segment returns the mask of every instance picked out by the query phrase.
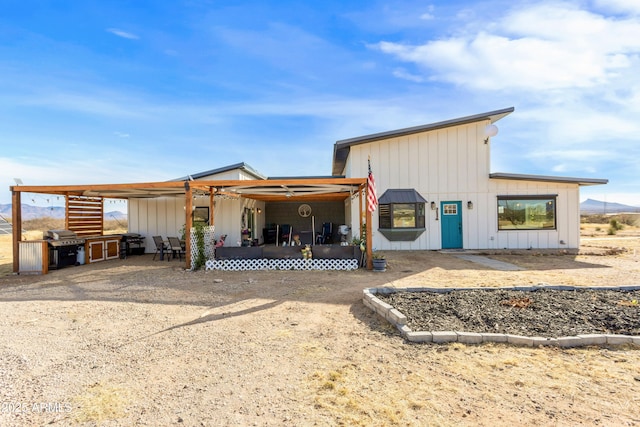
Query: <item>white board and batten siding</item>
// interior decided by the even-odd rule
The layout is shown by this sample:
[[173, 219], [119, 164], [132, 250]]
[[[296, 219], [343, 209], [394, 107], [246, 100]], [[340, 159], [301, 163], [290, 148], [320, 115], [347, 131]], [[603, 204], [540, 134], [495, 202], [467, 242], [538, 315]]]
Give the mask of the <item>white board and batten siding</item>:
[[139, 233], [145, 237], [145, 251], [152, 254], [156, 249], [153, 240], [153, 236], [161, 236], [166, 240], [167, 237], [180, 237], [180, 230], [186, 220], [185, 207], [185, 200], [184, 196], [170, 197], [130, 199], [128, 205], [128, 227], [129, 231]]
[[[182, 228], [186, 222], [185, 200], [184, 196], [170, 197], [131, 199], [128, 204], [129, 231], [139, 233], [145, 237], [146, 253], [152, 253], [156, 250], [152, 237], [159, 235], [166, 239], [171, 236], [180, 237]], [[215, 239], [224, 234], [228, 235], [226, 241], [228, 245], [233, 245], [241, 240], [242, 216], [244, 208], [261, 208], [264, 212], [264, 202], [247, 199], [220, 199], [216, 198], [214, 207]], [[199, 178], [201, 180], [251, 180], [256, 178], [242, 169], [233, 169], [227, 171]], [[209, 207], [209, 196], [194, 198], [193, 207]], [[256, 228], [261, 231], [264, 226], [264, 216], [256, 215]]]
[[[184, 195], [175, 197], [169, 197], [141, 199], [131, 199], [129, 203], [129, 230], [145, 236], [146, 248], [146, 253], [152, 253], [156, 250], [152, 237], [158, 235], [164, 238], [171, 237], [180, 237], [182, 228], [186, 222], [185, 205]], [[241, 241], [242, 215], [244, 208], [261, 208], [264, 212], [264, 202], [247, 199], [216, 199], [214, 208], [215, 230], [216, 239], [223, 234], [227, 234], [226, 245], [235, 245]], [[264, 226], [264, 215], [256, 215], [257, 236], [260, 237], [261, 231]], [[208, 207], [208, 196], [205, 200], [196, 199], [193, 207]]]
[[[377, 231], [378, 223], [377, 211], [372, 215], [373, 247], [378, 250], [437, 250], [442, 248], [439, 205], [444, 201], [462, 201], [463, 249], [480, 249], [577, 248], [579, 244], [579, 184], [573, 184], [511, 180], [490, 179], [490, 141], [485, 145], [484, 128], [489, 124], [488, 120], [380, 140], [352, 146], [345, 167], [345, 174], [350, 177], [367, 177], [367, 159], [371, 158], [371, 165], [379, 197], [388, 189], [414, 189], [428, 200], [426, 211], [426, 231], [415, 241], [390, 241]], [[533, 231], [498, 231], [497, 196], [502, 195], [556, 195], [557, 230]], [[348, 217], [358, 219], [358, 203], [352, 203]], [[434, 200], [439, 211], [431, 210], [429, 205]], [[473, 202], [473, 209], [467, 209], [467, 201]]]

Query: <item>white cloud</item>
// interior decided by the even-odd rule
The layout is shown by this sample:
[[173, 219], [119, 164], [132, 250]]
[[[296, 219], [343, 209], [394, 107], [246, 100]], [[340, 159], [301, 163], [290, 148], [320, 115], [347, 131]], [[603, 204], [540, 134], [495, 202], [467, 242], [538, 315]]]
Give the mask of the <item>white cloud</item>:
[[135, 34], [115, 28], [109, 28], [105, 31], [107, 31], [119, 37], [125, 38], [128, 39], [135, 40], [140, 39], [138, 38], [140, 37]]
[[636, 0], [596, 0], [594, 3], [597, 7], [615, 12], [622, 13], [631, 13], [640, 14], [640, 3]]
[[490, 90], [513, 89], [533, 91], [569, 88], [585, 88], [610, 83], [623, 70], [630, 68], [634, 59], [640, 52], [640, 19], [632, 17], [613, 18], [574, 8], [565, 4], [551, 5], [542, 5], [512, 10], [486, 26], [485, 31], [465, 33], [447, 38], [433, 40], [421, 45], [412, 45], [382, 41], [376, 45], [378, 49], [406, 62], [414, 63], [426, 72], [432, 80], [448, 82], [474, 89]]
[[57, 110], [74, 111], [89, 114], [106, 116], [140, 118], [144, 116], [139, 110], [134, 107], [136, 104], [134, 100], [124, 98], [122, 95], [116, 92], [106, 92], [94, 87], [86, 86], [84, 93], [79, 93], [72, 90], [65, 91], [64, 89], [53, 90], [41, 89], [35, 88], [33, 93], [27, 96], [24, 95], [19, 98], [14, 99], [15, 104], [23, 106], [41, 106]]
[[394, 70], [393, 75], [396, 77], [419, 83], [425, 81], [424, 77], [420, 75], [416, 74], [409, 73], [408, 71], [402, 68], [397, 68], [399, 69]]

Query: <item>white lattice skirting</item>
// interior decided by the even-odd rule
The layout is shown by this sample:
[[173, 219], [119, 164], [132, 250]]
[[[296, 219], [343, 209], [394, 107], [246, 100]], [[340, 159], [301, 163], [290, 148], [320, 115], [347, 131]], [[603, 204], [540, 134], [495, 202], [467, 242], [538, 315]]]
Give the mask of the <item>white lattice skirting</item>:
[[[210, 259], [214, 257], [215, 249], [214, 236], [215, 226], [203, 226], [204, 236], [204, 254], [207, 259]], [[198, 249], [196, 243], [195, 230], [196, 229], [192, 228], [190, 234], [192, 244], [191, 245], [191, 269], [193, 270], [195, 267], [195, 261], [197, 257], [198, 253]]]
[[206, 261], [206, 270], [238, 271], [257, 270], [358, 270], [358, 260], [354, 259], [239, 259], [237, 260], [210, 260]]

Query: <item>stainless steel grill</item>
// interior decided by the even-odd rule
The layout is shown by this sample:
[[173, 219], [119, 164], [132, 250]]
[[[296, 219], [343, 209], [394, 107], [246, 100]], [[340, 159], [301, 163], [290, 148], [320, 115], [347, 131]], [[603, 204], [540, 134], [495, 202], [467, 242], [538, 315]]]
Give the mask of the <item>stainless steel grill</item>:
[[85, 243], [85, 239], [79, 238], [77, 236], [73, 231], [67, 230], [50, 230], [45, 233], [45, 238], [51, 246], [57, 247], [62, 246], [82, 245]]
[[79, 248], [82, 252], [85, 239], [77, 237], [75, 233], [69, 230], [48, 230], [43, 237], [48, 242], [49, 248], [49, 268], [54, 269], [79, 264]]

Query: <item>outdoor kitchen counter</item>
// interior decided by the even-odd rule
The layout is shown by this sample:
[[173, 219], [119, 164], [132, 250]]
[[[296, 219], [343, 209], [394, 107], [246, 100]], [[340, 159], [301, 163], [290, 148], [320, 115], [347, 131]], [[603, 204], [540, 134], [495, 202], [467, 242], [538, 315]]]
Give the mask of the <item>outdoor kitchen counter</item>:
[[85, 263], [92, 263], [112, 259], [116, 259], [120, 257], [120, 246], [122, 238], [122, 235], [118, 234], [113, 235], [91, 236], [84, 237], [85, 241]]

